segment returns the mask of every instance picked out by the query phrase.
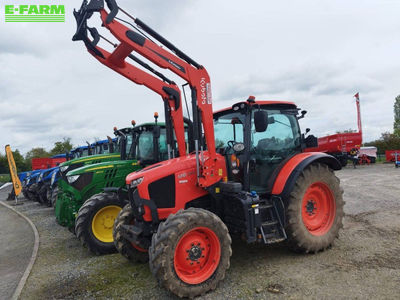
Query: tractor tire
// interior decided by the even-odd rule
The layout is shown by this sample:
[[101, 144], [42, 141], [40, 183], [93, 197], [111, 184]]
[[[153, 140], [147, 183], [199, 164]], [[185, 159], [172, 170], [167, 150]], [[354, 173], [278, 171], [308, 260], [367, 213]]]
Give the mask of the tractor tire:
[[56, 207], [56, 203], [58, 195], [58, 186], [56, 187], [52, 190], [51, 197], [51, 202], [54, 209], [55, 211]]
[[346, 167], [348, 163], [348, 158], [346, 157], [341, 157], [339, 161], [342, 167]]
[[296, 252], [307, 253], [314, 253], [325, 250], [332, 245], [340, 230], [343, 226], [342, 221], [344, 215], [343, 208], [345, 202], [343, 200], [343, 191], [340, 187], [340, 180], [334, 175], [333, 171], [324, 164], [315, 163], [307, 167], [299, 176], [289, 197], [286, 213], [287, 224], [285, 229], [287, 233], [289, 247]]
[[46, 187], [44, 184], [39, 190], [38, 194], [39, 196], [39, 202], [44, 205], [47, 205], [48, 201], [47, 203], [47, 196], [46, 198], [47, 192]]
[[29, 189], [29, 193], [28, 191], [30, 198], [30, 200], [37, 202], [41, 203], [40, 202], [40, 200], [36, 192], [37, 188], [37, 184], [32, 184]]
[[126, 203], [120, 200], [116, 193], [100, 193], [95, 195], [94, 195], [85, 202], [79, 210], [75, 222], [75, 231], [78, 238], [83, 246], [88, 248], [90, 252], [99, 255], [115, 253], [116, 249], [114, 245], [113, 231], [114, 221]]
[[30, 200], [29, 197], [28, 193], [25, 187], [22, 189], [22, 192], [25, 199]]
[[157, 231], [153, 236], [151, 245], [149, 249], [149, 262], [151, 271], [158, 281], [159, 284], [177, 296], [193, 298], [199, 295], [203, 295], [209, 291], [215, 289], [220, 281], [224, 279], [226, 271], [230, 265], [230, 258], [232, 253], [231, 246], [231, 239], [227, 227], [218, 216], [206, 210], [197, 208], [190, 208], [186, 210], [181, 210], [176, 213], [169, 216], [165, 222], [161, 223]]
[[114, 239], [114, 244], [118, 252], [129, 260], [134, 262], [145, 263], [148, 261], [148, 249], [143, 249], [138, 246], [133, 244], [129, 241], [125, 239], [119, 229], [121, 225], [130, 225], [134, 224], [135, 220], [130, 204], [126, 204], [120, 212], [114, 223], [113, 235]]
[[51, 197], [52, 195], [52, 191], [51, 187], [47, 187], [46, 190], [46, 195], [47, 203], [46, 203], [48, 207], [51, 207], [52, 205]]

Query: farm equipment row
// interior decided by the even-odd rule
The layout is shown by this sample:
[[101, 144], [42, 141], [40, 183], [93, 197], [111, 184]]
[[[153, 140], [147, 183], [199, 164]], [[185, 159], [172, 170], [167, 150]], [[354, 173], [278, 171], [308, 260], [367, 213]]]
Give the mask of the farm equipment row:
[[[89, 53], [101, 63], [138, 85], [143, 85], [161, 96], [165, 117], [164, 123], [158, 122], [158, 114], [153, 115], [155, 121], [121, 129], [114, 128], [116, 140], [79, 147], [66, 155], [67, 161], [54, 168], [33, 171], [24, 180], [24, 195], [29, 199], [55, 206], [56, 221], [76, 235], [84, 246], [97, 255], [117, 251], [132, 261], [147, 262], [160, 285], [180, 297], [194, 297], [214, 289], [223, 278], [230, 264], [232, 238], [242, 238], [248, 243], [274, 244], [285, 241], [292, 251], [314, 253], [330, 247], [341, 230], [344, 203], [339, 182], [333, 171], [341, 169], [341, 163], [327, 151], [310, 151], [305, 149], [318, 149], [318, 138], [301, 132], [299, 122], [305, 115], [293, 102], [271, 101], [260, 101], [251, 96], [219, 111], [213, 112], [210, 78], [205, 67], [195, 61], [142, 21], [121, 9], [114, 0], [106, 0], [107, 10], [102, 0], [84, 1], [79, 11], [73, 11], [78, 25], [73, 41], [83, 41]], [[184, 105], [179, 86], [147, 63], [145, 59], [162, 69], [170, 71], [182, 79], [191, 91], [191, 120], [183, 116]], [[99, 13], [102, 24], [118, 41], [109, 52], [99, 46], [100, 39], [104, 39], [95, 28], [88, 27], [87, 20]], [[123, 25], [131, 23], [115, 16], [122, 13], [136, 25], [129, 27]]]

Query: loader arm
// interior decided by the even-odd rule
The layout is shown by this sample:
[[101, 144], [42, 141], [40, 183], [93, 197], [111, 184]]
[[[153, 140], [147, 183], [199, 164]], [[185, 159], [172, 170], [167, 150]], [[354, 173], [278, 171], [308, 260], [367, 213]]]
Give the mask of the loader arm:
[[[93, 0], [88, 2], [84, 0], [80, 10], [74, 12], [78, 27], [73, 40], [83, 40], [89, 52], [100, 62], [134, 82], [147, 87], [160, 95], [164, 100], [168, 101], [171, 108], [171, 115], [178, 144], [180, 155], [185, 155], [183, 112], [179, 88], [173, 82], [169, 83], [159, 79], [126, 62], [126, 58], [131, 56], [131, 52], [136, 52], [161, 68], [170, 70], [189, 84], [192, 91], [192, 98], [194, 133], [197, 167], [198, 182], [200, 186], [207, 187], [221, 180], [221, 174], [215, 174], [217, 160], [224, 159], [216, 154], [215, 147], [210, 77], [205, 68], [197, 63], [152, 29], [139, 19], [131, 16], [117, 6], [114, 0], [106, 0], [106, 2], [111, 12], [107, 12], [104, 7], [104, 0]], [[88, 28], [87, 21], [94, 12], [99, 12], [103, 24], [116, 38], [120, 42], [111, 53], [98, 46], [100, 36], [95, 28]], [[122, 24], [115, 18], [121, 9], [137, 26], [169, 49], [168, 51], [145, 36], [136, 32]], [[207, 158], [201, 161], [199, 156], [202, 137], [202, 127], [207, 147], [207, 155], [200, 155]], [[92, 35], [93, 40], [88, 39], [88, 32]]]

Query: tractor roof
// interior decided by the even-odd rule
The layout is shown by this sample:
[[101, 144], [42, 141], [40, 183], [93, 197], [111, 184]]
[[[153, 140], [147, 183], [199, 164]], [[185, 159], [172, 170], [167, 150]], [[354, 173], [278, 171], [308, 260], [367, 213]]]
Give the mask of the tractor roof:
[[297, 107], [295, 103], [294, 102], [284, 101], [273, 100], [270, 100], [266, 101], [260, 101], [250, 102], [244, 101], [235, 103], [235, 104], [230, 107], [224, 108], [213, 113], [216, 114], [217, 114], [222, 112], [231, 110], [233, 107], [239, 105], [243, 103], [244, 104], [254, 106], [252, 105], [270, 106], [274, 106], [281, 105], [286, 106], [289, 108], [296, 109]]

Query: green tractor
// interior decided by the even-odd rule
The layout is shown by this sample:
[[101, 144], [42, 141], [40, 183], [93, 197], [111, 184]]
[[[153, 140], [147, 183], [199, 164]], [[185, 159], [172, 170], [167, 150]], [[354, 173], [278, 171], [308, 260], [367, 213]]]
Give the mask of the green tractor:
[[[108, 161], [114, 161], [120, 159], [120, 155], [119, 150], [121, 142], [121, 137], [120, 133], [122, 132], [131, 130], [131, 128], [126, 128], [119, 130], [114, 126], [114, 133], [117, 137], [116, 141], [108, 137], [108, 144], [107, 151], [95, 151], [99, 154], [87, 155], [80, 155], [83, 153], [76, 151], [70, 155], [73, 159], [68, 160], [60, 165], [60, 178], [57, 185], [51, 195], [51, 202], [56, 212], [56, 217], [59, 221], [58, 215], [60, 214], [60, 210], [63, 205], [62, 200], [65, 197], [62, 195], [63, 191], [68, 185], [66, 174], [70, 171], [84, 166]], [[92, 151], [91, 147], [85, 146], [85, 148], [88, 148], [88, 153], [91, 153]], [[132, 126], [135, 127], [135, 122], [132, 120]], [[62, 199], [59, 202], [58, 199]]]
[[59, 223], [74, 231], [82, 244], [95, 254], [108, 254], [116, 251], [114, 246], [112, 233], [114, 220], [126, 203], [120, 200], [117, 194], [124, 191], [125, 185], [125, 179], [128, 174], [149, 165], [168, 159], [167, 138], [167, 131], [164, 123], [157, 123], [158, 115], [155, 115], [155, 122], [142, 124], [124, 133], [121, 145], [120, 160], [89, 165], [70, 171], [67, 175], [68, 184], [63, 191], [65, 208], [59, 214], [58, 218]]

